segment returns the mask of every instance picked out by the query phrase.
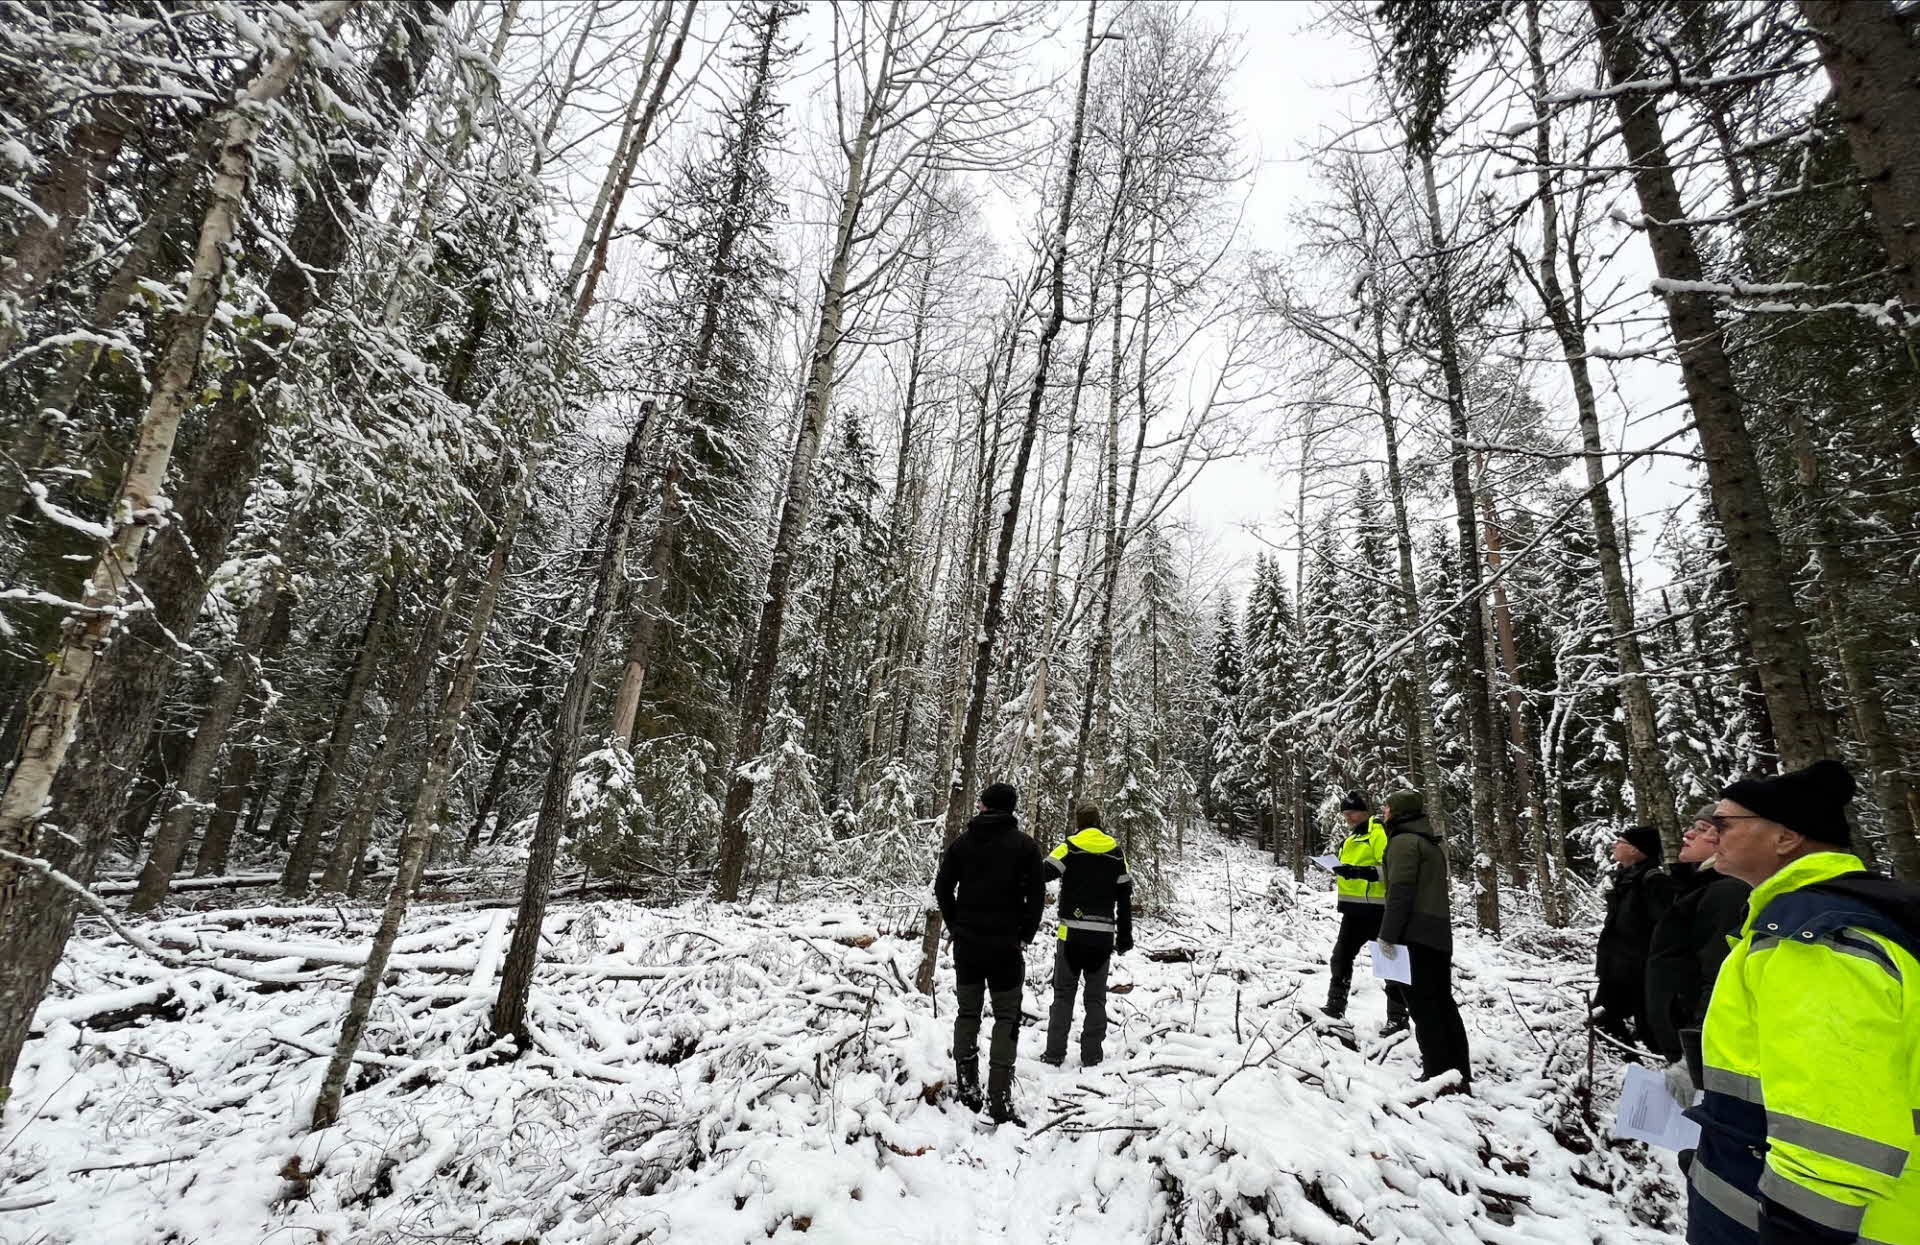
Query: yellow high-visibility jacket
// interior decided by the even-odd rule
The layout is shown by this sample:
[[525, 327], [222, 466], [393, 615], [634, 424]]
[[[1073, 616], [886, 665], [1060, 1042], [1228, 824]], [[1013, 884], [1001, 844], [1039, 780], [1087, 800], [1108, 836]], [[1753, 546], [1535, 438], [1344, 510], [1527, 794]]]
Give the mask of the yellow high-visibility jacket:
[[1702, 1124], [1702, 1139], [1690, 1174], [1688, 1241], [1695, 1245], [1751, 1245], [1759, 1240], [1920, 1245], [1920, 964], [1899, 924], [1861, 899], [1803, 889], [1864, 869], [1857, 856], [1823, 851], [1796, 860], [1753, 891], [1743, 927], [1717, 977], [1701, 1036], [1703, 1101], [1689, 1113]]
[[1376, 818], [1370, 818], [1365, 827], [1352, 830], [1342, 844], [1338, 856], [1340, 865], [1362, 872], [1357, 876], [1336, 875], [1335, 882], [1339, 905], [1371, 906], [1378, 907], [1385, 904], [1386, 890], [1382, 872], [1388, 837], [1384, 825]]

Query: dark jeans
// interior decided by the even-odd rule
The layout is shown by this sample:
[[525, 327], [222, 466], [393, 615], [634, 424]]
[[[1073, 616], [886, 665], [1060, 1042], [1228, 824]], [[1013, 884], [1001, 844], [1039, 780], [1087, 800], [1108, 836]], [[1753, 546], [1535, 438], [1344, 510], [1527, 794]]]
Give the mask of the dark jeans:
[[1107, 1025], [1106, 1000], [1110, 951], [1090, 952], [1076, 948], [1070, 955], [1068, 942], [1061, 941], [1056, 952], [1053, 970], [1053, 993], [1045, 1058], [1056, 1061], [1064, 1061], [1072, 1020], [1075, 993], [1084, 980], [1084, 1017], [1081, 1036], [1082, 1065], [1091, 1066], [1101, 1062]]
[[1412, 981], [1408, 991], [1408, 1004], [1422, 1063], [1422, 1080], [1452, 1069], [1459, 1071], [1463, 1088], [1471, 1085], [1471, 1069], [1467, 1035], [1453, 993], [1451, 952], [1418, 944], [1407, 944]]
[[989, 1050], [989, 1093], [1004, 1098], [1012, 1087], [1023, 989], [1025, 964], [1020, 948], [983, 948], [957, 940], [953, 949], [958, 1001], [953, 1037], [954, 1055], [962, 1080], [977, 1080], [979, 1034], [986, 1000], [990, 989], [994, 1019]]
[[[1370, 906], [1363, 908], [1341, 908], [1341, 924], [1329, 962], [1330, 972], [1329, 990], [1326, 1011], [1333, 1017], [1344, 1016], [1351, 984], [1354, 960], [1367, 942], [1377, 939], [1384, 913], [1384, 906]], [[1408, 1016], [1405, 989], [1400, 983], [1386, 982], [1387, 1015], [1390, 1022], [1404, 1022]]]

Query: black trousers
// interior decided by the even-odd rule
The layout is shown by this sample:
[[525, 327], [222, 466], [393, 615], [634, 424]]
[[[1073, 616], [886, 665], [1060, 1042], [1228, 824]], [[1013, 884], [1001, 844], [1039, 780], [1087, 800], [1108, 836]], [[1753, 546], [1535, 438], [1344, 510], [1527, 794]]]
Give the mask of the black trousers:
[[1451, 951], [1408, 943], [1412, 982], [1408, 989], [1409, 1008], [1422, 1063], [1422, 1080], [1452, 1069], [1460, 1072], [1463, 1088], [1471, 1084], [1470, 1055], [1466, 1031], [1453, 995]]
[[[1328, 1001], [1325, 1010], [1332, 1016], [1344, 1016], [1356, 956], [1368, 942], [1378, 938], [1385, 906], [1368, 905], [1363, 907], [1344, 907], [1340, 909], [1341, 922], [1329, 963], [1330, 973]], [[1388, 1021], [1403, 1021], [1407, 1013], [1405, 987], [1398, 983], [1386, 982]]]
[[[1595, 1024], [1601, 1031], [1630, 1046], [1650, 1045], [1651, 1027], [1646, 1018], [1646, 996], [1644, 976], [1635, 977], [1615, 972], [1602, 977], [1596, 990], [1593, 1004], [1602, 1012]], [[1637, 1062], [1637, 1056], [1626, 1052], [1618, 1052], [1626, 1059]]]
[[1019, 947], [984, 947], [957, 939], [953, 946], [957, 1000], [953, 1044], [958, 1074], [963, 1081], [977, 1081], [978, 1044], [984, 1011], [990, 995], [994, 1020], [989, 1047], [989, 1095], [1003, 1101], [1010, 1092], [1014, 1077], [1025, 970], [1024, 957]]

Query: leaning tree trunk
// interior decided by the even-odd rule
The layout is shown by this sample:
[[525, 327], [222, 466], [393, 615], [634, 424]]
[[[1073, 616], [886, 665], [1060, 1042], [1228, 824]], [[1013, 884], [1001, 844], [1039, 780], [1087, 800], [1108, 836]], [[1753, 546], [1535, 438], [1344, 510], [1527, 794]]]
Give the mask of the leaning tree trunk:
[[367, 619], [358, 656], [340, 700], [332, 731], [319, 761], [319, 771], [303, 820], [282, 872], [281, 885], [287, 896], [298, 897], [307, 893], [310, 875], [326, 825], [332, 818], [335, 795], [345, 769], [375, 672], [382, 666], [399, 595], [392, 574], [383, 575]]
[[1855, 161], [1862, 173], [1870, 206], [1912, 326], [1920, 324], [1920, 58], [1915, 51], [1920, 35], [1920, 11], [1888, 0], [1801, 0], [1800, 8], [1816, 36]]
[[893, 86], [891, 80], [898, 26], [903, 19], [902, 0], [895, 0], [888, 11], [885, 52], [868, 92], [858, 131], [850, 147], [836, 226], [835, 244], [823, 284], [800, 421], [788, 467], [784, 501], [780, 508], [758, 623], [743, 682], [733, 763], [721, 820], [715, 891], [720, 900], [736, 900], [745, 874], [749, 848], [745, 823], [757, 784], [749, 767], [762, 750], [794, 564], [813, 495], [815, 468], [833, 396], [851, 266], [860, 237], [870, 150], [878, 135]]
[[527, 1042], [525, 1018], [561, 832], [567, 824], [567, 809], [595, 667], [611, 622], [655, 411], [654, 402], [646, 401], [629, 438], [613, 494], [587, 621], [553, 728], [539, 814], [531, 844], [523, 891], [491, 1018], [492, 1033], [513, 1038], [525, 1049]]
[[1500, 924], [1498, 855], [1504, 854], [1494, 812], [1493, 732], [1485, 630], [1483, 623], [1481, 551], [1468, 455], [1470, 428], [1449, 267], [1451, 254], [1444, 237], [1431, 152], [1423, 151], [1420, 156], [1428, 238], [1435, 266], [1429, 308], [1434, 316], [1452, 440], [1451, 469], [1461, 561], [1462, 599], [1460, 610], [1467, 683], [1466, 695], [1471, 747], [1470, 789], [1477, 888], [1477, 920], [1482, 931], [1498, 935]]
[[[1585, 319], [1579, 302], [1570, 298], [1560, 279], [1558, 258], [1560, 241], [1558, 203], [1552, 183], [1549, 123], [1542, 104], [1535, 137], [1538, 195], [1542, 214], [1538, 288], [1560, 346], [1574, 393], [1588, 487], [1587, 496], [1598, 564], [1612, 631], [1612, 645], [1621, 673], [1620, 688], [1628, 725], [1628, 766], [1639, 820], [1657, 826], [1668, 858], [1678, 860], [1681, 830], [1677, 798], [1660, 749], [1656, 712], [1637, 631], [1635, 610], [1626, 579], [1603, 454], [1596, 398], [1588, 363]], [[1530, 0], [1527, 9], [1528, 48], [1536, 100], [1545, 100], [1548, 84], [1538, 25], [1539, 0]], [[1577, 295], [1580, 271], [1577, 252], [1569, 250], [1567, 260]]]
[[[1740, 600], [1746, 613], [1756, 666], [1784, 767], [1801, 767], [1831, 754], [1834, 736], [1829, 712], [1820, 692], [1802, 617], [1774, 523], [1712, 295], [1698, 291], [1705, 274], [1661, 131], [1657, 94], [1624, 90], [1613, 98], [1661, 288], [1683, 380], [1707, 464], [1710, 491]], [[1626, 0], [1589, 0], [1611, 82], [1618, 87], [1643, 77], [1648, 64], [1633, 41]]]
[[[110, 536], [88, 584], [81, 609], [68, 620], [60, 649], [34, 698], [11, 776], [0, 802], [0, 849], [32, 858], [46, 852], [82, 883], [89, 879], [112, 817], [88, 823], [62, 822], [79, 843], [52, 847], [40, 833], [41, 821], [80, 726], [83, 696], [98, 698], [102, 651], [125, 615], [146, 539], [163, 511], [160, 501], [182, 415], [196, 392], [192, 383], [220, 292], [228, 252], [251, 181], [253, 148], [269, 115], [267, 105], [287, 90], [305, 64], [314, 36], [332, 31], [352, 8], [345, 0], [324, 0], [308, 12], [299, 32], [249, 86], [229, 116], [183, 302], [160, 360], [118, 497]], [[33, 1014], [67, 939], [75, 901], [69, 891], [8, 861], [0, 863], [0, 1101], [6, 1094]], [[147, 712], [130, 719], [107, 718], [111, 729], [135, 736], [128, 751], [104, 750], [90, 757], [96, 769], [141, 754], [152, 718], [153, 698], [141, 697]], [[160, 662], [171, 661], [170, 649], [158, 646]], [[112, 785], [123, 795], [125, 785], [115, 774]]]
[[[979, 738], [992, 674], [994, 644], [999, 629], [1013, 545], [1019, 525], [1023, 489], [1048, 384], [1053, 347], [1066, 318], [1065, 290], [1069, 240], [1080, 173], [1090, 66], [1096, 42], [1094, 31], [1096, 0], [1089, 0], [1073, 122], [1057, 223], [1051, 241], [1050, 306], [1037, 334], [1035, 365], [1024, 422], [1015, 455], [988, 585], [985, 614], [976, 640], [968, 705], [945, 816], [944, 841], [951, 845], [965, 821], [975, 770]], [[921, 964], [915, 982], [922, 993], [931, 994], [941, 919], [937, 907], [928, 909]]]
[[[480, 657], [511, 558], [513, 543], [527, 504], [527, 487], [520, 486], [501, 525], [486, 580], [473, 606], [465, 644], [441, 706], [419, 787], [414, 800], [381, 921], [347, 1011], [314, 1108], [310, 1126], [316, 1130], [329, 1127], [337, 1120], [347, 1077], [412, 896], [424, 867], [432, 840], [436, 814], [450, 773], [460, 727], [477, 678]], [[435, 614], [443, 620], [452, 609], [458, 588], [446, 595]]]

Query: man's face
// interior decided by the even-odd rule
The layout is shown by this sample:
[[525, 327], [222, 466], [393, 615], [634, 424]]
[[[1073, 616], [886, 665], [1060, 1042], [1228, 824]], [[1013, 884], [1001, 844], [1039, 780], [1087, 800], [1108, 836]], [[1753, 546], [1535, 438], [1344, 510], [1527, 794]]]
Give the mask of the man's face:
[[1363, 810], [1356, 810], [1348, 809], [1341, 812], [1347, 824], [1352, 828], [1358, 828], [1368, 820], [1368, 814]]
[[1732, 800], [1721, 799], [1716, 806], [1715, 817], [1719, 832], [1717, 871], [1758, 886], [1783, 867], [1803, 841], [1801, 836], [1781, 824], [1760, 816]]
[[1646, 859], [1646, 854], [1623, 839], [1615, 841], [1612, 847], [1612, 857], [1616, 864], [1623, 866], [1629, 866]]
[[1713, 856], [1720, 844], [1720, 833], [1713, 823], [1704, 819], [1696, 819], [1683, 834], [1682, 845], [1678, 860], [1685, 863], [1699, 863]]

